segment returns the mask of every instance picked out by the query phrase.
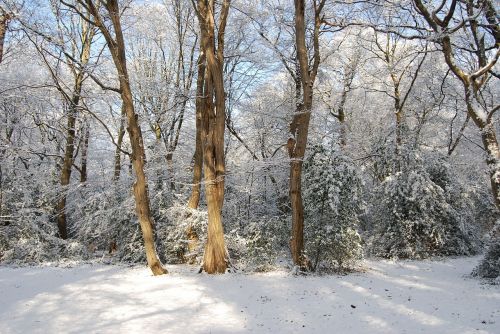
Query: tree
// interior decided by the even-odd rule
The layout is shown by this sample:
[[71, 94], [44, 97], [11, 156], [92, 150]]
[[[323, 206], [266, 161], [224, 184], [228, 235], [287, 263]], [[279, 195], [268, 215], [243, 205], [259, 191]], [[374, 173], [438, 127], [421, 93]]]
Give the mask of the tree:
[[[120, 17], [121, 12], [117, 0], [109, 0], [102, 3], [98, 1], [90, 0], [77, 0], [78, 4], [92, 16], [89, 19], [82, 10], [76, 6], [63, 0], [60, 2], [76, 12], [84, 19], [98, 28], [105, 39], [118, 75], [120, 88], [113, 90], [120, 93], [127, 120], [127, 128], [132, 149], [132, 153], [131, 158], [136, 177], [136, 180], [133, 187], [136, 206], [136, 211], [143, 236], [146, 253], [147, 262], [154, 275], [160, 275], [168, 272], [162, 265], [158, 258], [155, 247], [153, 226], [154, 225], [150, 210], [148, 190], [146, 176], [144, 171], [145, 161], [145, 152], [141, 128], [138, 120], [138, 116], [135, 112], [126, 58], [125, 47]], [[107, 19], [112, 23], [110, 28], [106, 23]]]
[[[494, 118], [495, 112], [500, 109], [499, 105], [491, 105], [482, 94], [482, 90], [490, 79], [495, 80], [493, 69], [500, 55], [500, 31], [498, 27], [498, 18], [494, 4], [488, 0], [482, 1], [468, 0], [464, 1], [453, 0], [448, 4], [445, 0], [436, 8], [429, 9], [421, 0], [414, 0], [416, 10], [423, 18], [434, 35], [433, 39], [441, 48], [446, 63], [451, 71], [462, 82], [467, 113], [480, 131], [483, 145], [487, 153], [486, 161], [489, 168], [491, 187], [496, 204], [500, 209], [500, 151], [497, 139]], [[460, 44], [462, 38], [453, 38], [453, 34], [458, 34], [465, 30], [465, 45]], [[472, 63], [466, 63], [464, 59], [469, 59]]]
[[[345, 149], [347, 144], [347, 120], [348, 114], [346, 109], [346, 105], [350, 96], [355, 88], [354, 80], [360, 68], [361, 56], [361, 50], [353, 45], [347, 47], [353, 50], [352, 54], [347, 54], [347, 59], [343, 61], [341, 55], [337, 55], [336, 59], [341, 61], [341, 69], [337, 71], [338, 61], [330, 65], [331, 68], [328, 74], [330, 76], [334, 76], [336, 72], [340, 72], [340, 78], [334, 77], [328, 82], [323, 82], [327, 80], [321, 82], [322, 86], [326, 86], [330, 84], [330, 88], [321, 93], [321, 98], [328, 108], [330, 117], [331, 115], [338, 120], [340, 127], [339, 141], [342, 149]], [[336, 100], [335, 98], [335, 88], [339, 81], [342, 83], [340, 95]]]
[[196, 107], [195, 118], [195, 151], [193, 157], [193, 170], [192, 189], [188, 204], [188, 208], [194, 209], [198, 208], [201, 192], [201, 185], [203, 162], [202, 121], [204, 105], [204, 84], [206, 67], [205, 62], [205, 57], [203, 53], [201, 53], [198, 58], [197, 63], [198, 69], [197, 78], [196, 99], [195, 103]]
[[[204, 255], [203, 269], [208, 273], [224, 273], [227, 267], [228, 260], [224, 242], [224, 234], [222, 222], [222, 209], [224, 198], [224, 190], [225, 156], [224, 147], [225, 113], [226, 109], [223, 72], [224, 60], [224, 37], [229, 11], [230, 0], [224, 0], [221, 5], [218, 24], [215, 24], [215, 18], [216, 9], [214, 0], [200, 0], [196, 3], [192, 0], [200, 26], [200, 52], [204, 54], [200, 61], [205, 61], [205, 68], [202, 99], [203, 103], [201, 126], [201, 135], [203, 146], [203, 159], [205, 183], [205, 189], [208, 211], [208, 235]], [[217, 38], [215, 33], [217, 28]]]
[[[480, 131], [483, 146], [486, 152], [486, 163], [488, 167], [491, 188], [497, 209], [500, 209], [500, 153], [494, 116], [500, 107], [496, 100], [485, 98], [485, 89], [490, 81], [499, 79], [498, 74], [494, 72], [494, 67], [500, 56], [500, 32], [498, 15], [494, 3], [489, 0], [453, 0], [449, 3], [443, 0], [437, 8], [431, 8], [427, 6], [420, 0], [413, 0], [417, 12], [424, 20], [434, 35], [433, 39], [441, 48], [446, 63], [451, 72], [459, 79], [463, 87], [467, 114]], [[498, 246], [500, 239], [498, 233], [493, 233], [489, 249], [481, 265], [486, 266], [491, 257], [498, 257]], [[497, 276], [500, 265], [497, 261], [496, 268]], [[484, 273], [494, 270], [478, 270]]]
[[292, 212], [292, 234], [290, 245], [293, 260], [294, 264], [304, 268], [311, 267], [304, 255], [304, 210], [303, 206], [301, 185], [302, 179], [302, 166], [307, 144], [307, 140], [313, 100], [313, 87], [320, 62], [319, 38], [321, 25], [321, 13], [325, 4], [325, 0], [317, 1], [313, 2], [314, 17], [313, 44], [313, 49], [312, 64], [309, 63], [309, 55], [306, 44], [306, 29], [305, 4], [303, 0], [295, 0], [295, 24], [296, 44], [300, 82], [301, 83], [302, 101], [297, 104], [297, 108], [290, 125], [290, 137], [287, 144], [288, 151], [290, 159], [290, 197]]
[[[195, 56], [198, 37], [192, 25], [194, 13], [191, 5], [185, 1], [176, 0], [167, 2], [162, 5], [157, 4], [145, 5], [140, 6], [137, 13], [151, 17], [150, 22], [142, 22], [130, 33], [131, 39], [130, 47], [132, 58], [133, 76], [135, 99], [136, 103], [148, 120], [151, 131], [155, 135], [154, 153], [166, 161], [170, 188], [175, 189], [174, 176], [175, 172], [173, 156], [178, 146], [186, 112], [191, 95], [191, 88], [196, 68]], [[165, 34], [165, 28], [175, 32], [173, 37]], [[164, 151], [160, 146], [164, 144]], [[161, 187], [160, 181], [157, 187]]]
[[7, 31], [9, 22], [12, 18], [12, 14], [11, 14], [4, 9], [4, 8], [0, 7], [0, 63], [2, 62], [4, 53], [4, 48], [5, 38]]
[[338, 145], [333, 144], [331, 148], [327, 148], [322, 145], [315, 145], [312, 149], [304, 164], [304, 173], [308, 181], [304, 186], [305, 211], [308, 223], [304, 230], [309, 241], [305, 248], [313, 264], [313, 269], [317, 271], [323, 268], [343, 271], [347, 269], [357, 260], [361, 258], [362, 252], [361, 239], [357, 230], [359, 221], [358, 215], [361, 211], [362, 196], [361, 191], [361, 179], [352, 161], [346, 156]]
[[[68, 59], [74, 78], [74, 85], [70, 94], [67, 94], [59, 83], [58, 79], [53, 71], [51, 71], [54, 80], [59, 90], [68, 103], [68, 110], [65, 112], [67, 117], [66, 134], [66, 142], [63, 161], [61, 168], [60, 184], [63, 190], [57, 205], [57, 221], [60, 237], [65, 240], [68, 237], [67, 232], [66, 210], [67, 192], [67, 188], [70, 182], [74, 159], [76, 132], [76, 122], [81, 100], [83, 82], [86, 76], [85, 69], [89, 61], [91, 53], [91, 48], [96, 30], [93, 26], [89, 25], [87, 21], [80, 19], [81, 31], [75, 32], [72, 31], [67, 33], [72, 35], [74, 45], [78, 45], [80, 49], [75, 51], [75, 59], [79, 54], [78, 65], [73, 63], [73, 59]], [[81, 35], [81, 41], [75, 40]], [[59, 26], [66, 26], [59, 22]]]

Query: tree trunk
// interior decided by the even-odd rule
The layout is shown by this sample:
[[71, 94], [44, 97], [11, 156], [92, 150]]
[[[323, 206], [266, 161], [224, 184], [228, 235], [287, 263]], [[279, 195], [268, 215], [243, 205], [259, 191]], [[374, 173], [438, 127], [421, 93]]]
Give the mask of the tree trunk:
[[[477, 30], [479, 22], [482, 18], [475, 14], [474, 2], [470, 1], [465, 2], [467, 12], [471, 18], [470, 25], [464, 27], [465, 32], [474, 38], [472, 46], [478, 50], [475, 61], [477, 61], [475, 73], [466, 73], [465, 68], [460, 68], [453, 51], [453, 46], [450, 34], [441, 34], [442, 31], [447, 30], [449, 25], [453, 20], [456, 1], [453, 2], [453, 7], [446, 16], [447, 20], [441, 21], [432, 13], [428, 9], [421, 0], [413, 0], [418, 11], [424, 18], [430, 27], [439, 37], [436, 42], [441, 46], [445, 61], [449, 68], [462, 83], [465, 91], [465, 98], [468, 114], [475, 124], [480, 130], [484, 148], [488, 154], [486, 162], [489, 168], [491, 188], [495, 203], [500, 210], [500, 155], [493, 118], [494, 110], [479, 113], [473, 106], [480, 100], [480, 88], [486, 83], [489, 76], [488, 72], [497, 63], [498, 57], [498, 49], [491, 59], [487, 58], [484, 49], [485, 36], [479, 39]], [[495, 39], [497, 47], [500, 38], [497, 21], [494, 8], [490, 1], [484, 1], [484, 17], [492, 27], [491, 36]]]
[[85, 183], [87, 180], [87, 171], [88, 151], [89, 141], [90, 129], [88, 124], [86, 124], [85, 127], [85, 131], [83, 139], [81, 157], [80, 183]]
[[122, 106], [120, 124], [119, 130], [118, 130], [116, 146], [115, 151], [114, 164], [114, 168], [113, 181], [118, 181], [120, 177], [121, 171], [121, 150], [124, 136], [125, 132], [124, 121], [125, 123], [125, 109], [122, 104]]
[[493, 117], [482, 118], [474, 107], [473, 98], [474, 93], [473, 89], [468, 81], [464, 80], [465, 98], [468, 114], [474, 122], [477, 127], [479, 128], [484, 148], [487, 154], [486, 161], [489, 170], [491, 189], [496, 207], [500, 210], [500, 151], [498, 141], [496, 135], [496, 131]]
[[495, 127], [492, 121], [485, 126], [481, 130], [481, 135], [483, 143], [487, 153], [487, 157], [486, 162], [489, 169], [490, 180], [492, 192], [494, 197], [495, 203], [498, 209], [500, 209], [500, 151], [498, 143], [495, 132]]
[[126, 60], [126, 51], [120, 19], [120, 11], [117, 0], [109, 0], [101, 4], [106, 10], [114, 30], [114, 34], [111, 33], [107, 26], [110, 23], [105, 23], [100, 11], [92, 0], [85, 0], [86, 7], [90, 12], [93, 17], [95, 23], [103, 34], [111, 53], [118, 75], [121, 97], [127, 121], [127, 131], [129, 136], [132, 149], [131, 160], [136, 176], [136, 180], [133, 186], [134, 195], [136, 206], [136, 211], [144, 241], [147, 262], [154, 275], [159, 275], [167, 273], [167, 270], [163, 267], [158, 258], [155, 247], [153, 226], [153, 222], [150, 211], [150, 207], [146, 176], [144, 171], [145, 159], [145, 152], [142, 134], [138, 119], [138, 115], [135, 113]]
[[217, 30], [217, 49], [215, 49], [215, 5], [213, 0], [198, 0], [197, 9], [201, 32], [200, 47], [206, 61], [206, 68], [204, 78], [204, 84], [202, 126], [203, 158], [206, 196], [208, 211], [208, 229], [207, 242], [205, 247], [203, 269], [208, 273], [224, 273], [227, 267], [228, 261], [224, 241], [224, 234], [222, 222], [222, 210], [224, 195], [224, 175], [225, 171], [224, 152], [225, 108], [225, 98], [223, 74], [224, 36], [230, 1], [224, 0], [220, 12]]
[[290, 196], [292, 212], [292, 237], [290, 243], [291, 252], [294, 264], [304, 267], [307, 267], [303, 252], [304, 250], [304, 236], [303, 232], [304, 226], [304, 213], [301, 189], [302, 161], [292, 159], [290, 166]]
[[[404, 112], [403, 107], [401, 104], [401, 96], [399, 88], [400, 80], [392, 71], [390, 75], [393, 84], [394, 98], [395, 127], [395, 171], [400, 173], [402, 165], [401, 159], [402, 159], [403, 132], [404, 122]], [[391, 66], [390, 50], [386, 50], [385, 58], [388, 66]]]
[[170, 186], [170, 190], [175, 190], [174, 175], [173, 155], [173, 152], [171, 151], [166, 154], [166, 161], [168, 176]]
[[77, 78], [77, 83], [74, 90], [74, 94], [71, 100], [71, 104], [67, 113], [66, 143], [65, 147], [63, 163], [61, 169], [60, 184], [62, 189], [59, 200], [56, 207], [57, 211], [57, 222], [60, 238], [64, 239], [68, 238], [67, 231], [66, 206], [68, 186], [70, 181], [73, 163], [74, 147], [75, 135], [76, 113], [77, 113], [76, 109], [79, 103], [81, 90], [81, 79], [79, 83]]
[[340, 146], [342, 150], [345, 150], [347, 141], [347, 127], [345, 115], [344, 106], [347, 94], [348, 93], [343, 93], [341, 104], [338, 111], [338, 118], [340, 125]]
[[7, 30], [9, 21], [11, 17], [10, 14], [6, 13], [3, 9], [1, 9], [0, 20], [0, 63], [2, 62], [4, 53], [4, 47], [5, 37]]
[[[81, 101], [82, 86], [85, 78], [84, 68], [88, 64], [91, 53], [91, 48], [95, 31], [88, 25], [86, 21], [82, 21], [81, 26], [81, 48], [75, 51], [79, 54], [79, 58], [82, 68], [77, 67], [71, 60], [71, 71], [74, 75], [74, 84], [70, 99], [66, 98], [69, 94], [64, 93], [58, 84], [59, 89], [69, 105], [67, 112], [66, 144], [65, 146], [63, 162], [61, 169], [60, 183], [62, 190], [59, 200], [56, 206], [57, 214], [57, 223], [59, 232], [59, 236], [63, 239], [67, 239], [67, 229], [66, 206], [68, 187], [70, 182], [72, 169], [74, 161], [75, 139], [75, 128], [79, 105]], [[86, 148], [84, 152], [86, 156]], [[59, 80], [54, 77], [54, 80]]]
[[205, 57], [201, 54], [198, 60], [197, 95], [196, 93], [196, 129], [195, 150], [193, 158], [194, 165], [193, 166], [193, 182], [191, 195], [188, 203], [188, 207], [194, 209], [198, 208], [200, 197], [201, 184], [203, 160], [202, 135], [201, 136], [202, 128], [202, 117], [204, 106], [204, 101], [203, 97], [204, 91], [205, 61]]
[[144, 172], [145, 158], [145, 154], [141, 129], [138, 123], [138, 118], [134, 111], [133, 100], [127, 78], [122, 80], [122, 97], [128, 124], [127, 130], [132, 148], [132, 163], [136, 176], [136, 180], [133, 186], [134, 195], [136, 204], [136, 211], [143, 236], [146, 254], [147, 262], [154, 275], [159, 275], [167, 273], [167, 270], [163, 268], [158, 258], [155, 247], [153, 228], [153, 222], [151, 217], [146, 176]]
[[314, 46], [313, 66], [309, 67], [309, 58], [306, 43], [305, 6], [303, 0], [295, 0], [295, 27], [297, 56], [299, 68], [299, 77], [301, 81], [302, 93], [302, 102], [298, 106], [290, 125], [290, 137], [287, 144], [290, 161], [290, 188], [289, 188], [292, 213], [292, 234], [290, 242], [290, 246], [292, 257], [294, 264], [308, 270], [311, 268], [311, 264], [304, 254], [304, 211], [301, 190], [302, 165], [307, 143], [308, 132], [312, 106], [313, 86], [320, 60], [319, 47], [319, 30], [321, 23], [320, 15], [325, 2], [322, 1], [318, 4], [314, 2], [315, 19], [313, 40]]

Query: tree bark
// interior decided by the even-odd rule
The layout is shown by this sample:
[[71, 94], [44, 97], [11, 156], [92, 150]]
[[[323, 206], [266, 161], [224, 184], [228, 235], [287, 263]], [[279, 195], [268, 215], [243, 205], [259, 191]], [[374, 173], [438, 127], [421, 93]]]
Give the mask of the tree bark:
[[90, 129], [88, 124], [85, 124], [84, 129], [85, 127], [85, 131], [83, 139], [81, 157], [80, 179], [80, 183], [85, 183], [87, 180], [87, 170], [88, 154], [88, 150], [90, 133]]
[[4, 53], [4, 49], [5, 37], [10, 19], [11, 19], [11, 15], [10, 14], [5, 12], [2, 7], [2, 9], [0, 9], [0, 63], [2, 62]]
[[500, 209], [500, 151], [498, 143], [495, 132], [495, 126], [492, 121], [484, 126], [481, 130], [481, 135], [484, 147], [485, 147], [487, 154], [486, 162], [489, 169], [490, 181], [491, 187], [495, 202], [496, 206]]
[[124, 124], [125, 120], [125, 109], [122, 104], [121, 112], [120, 125], [118, 130], [116, 146], [115, 150], [114, 163], [114, 168], [113, 181], [118, 181], [120, 177], [121, 171], [121, 150], [124, 136], [125, 132], [125, 128]]
[[199, 19], [201, 35], [200, 42], [200, 48], [206, 61], [204, 80], [204, 87], [202, 117], [202, 130], [201, 134], [203, 145], [203, 159], [206, 195], [208, 211], [208, 233], [205, 247], [203, 269], [208, 273], [224, 273], [228, 264], [228, 258], [226, 253], [222, 220], [222, 210], [224, 195], [224, 175], [225, 171], [224, 152], [225, 108], [225, 98], [223, 74], [224, 36], [230, 0], [223, 1], [217, 28], [217, 48], [215, 48], [215, 34], [216, 26], [214, 21], [215, 5], [214, 0], [198, 0], [196, 11]]
[[471, 85], [468, 80], [464, 80], [465, 98], [468, 114], [480, 131], [482, 142], [487, 155], [486, 162], [490, 178], [491, 189], [496, 207], [500, 210], [500, 151], [498, 141], [496, 135], [496, 130], [493, 117], [481, 118], [475, 108], [473, 101], [474, 88]]
[[63, 162], [61, 170], [60, 183], [62, 190], [57, 206], [57, 222], [60, 238], [67, 239], [67, 223], [66, 214], [67, 188], [70, 182], [72, 168], [73, 164], [74, 144], [75, 136], [76, 110], [79, 102], [81, 90], [81, 85], [77, 85], [71, 103], [71, 105], [67, 113], [66, 143]]

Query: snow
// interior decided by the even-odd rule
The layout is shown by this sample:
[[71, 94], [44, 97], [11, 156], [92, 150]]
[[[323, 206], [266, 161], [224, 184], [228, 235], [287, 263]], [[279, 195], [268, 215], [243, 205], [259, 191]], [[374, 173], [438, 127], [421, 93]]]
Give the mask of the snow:
[[139, 332], [180, 333], [187, 330], [191, 333], [467, 333], [500, 333], [500, 285], [488, 285], [467, 276], [480, 259], [475, 257], [449, 259], [438, 261], [401, 261], [369, 260], [364, 262], [365, 271], [344, 276], [294, 276], [284, 271], [256, 274], [231, 274], [212, 276], [196, 273], [196, 267], [169, 266], [170, 275], [153, 277], [147, 268], [103, 265], [87, 265], [71, 268], [49, 267], [28, 267], [22, 268], [0, 267], [0, 333], [135, 333]]

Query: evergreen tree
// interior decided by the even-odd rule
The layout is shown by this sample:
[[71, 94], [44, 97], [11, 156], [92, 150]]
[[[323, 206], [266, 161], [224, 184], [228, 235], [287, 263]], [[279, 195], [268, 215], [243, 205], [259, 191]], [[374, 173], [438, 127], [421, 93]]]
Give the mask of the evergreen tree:
[[312, 153], [304, 163], [306, 180], [304, 185], [306, 221], [306, 252], [312, 261], [313, 269], [317, 270], [321, 268], [340, 270], [348, 269], [356, 260], [361, 258], [362, 254], [361, 238], [356, 228], [359, 222], [358, 216], [361, 204], [361, 182], [353, 162], [336, 148], [329, 150], [322, 146], [312, 147]]

